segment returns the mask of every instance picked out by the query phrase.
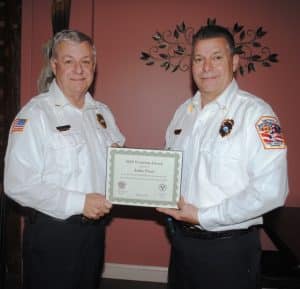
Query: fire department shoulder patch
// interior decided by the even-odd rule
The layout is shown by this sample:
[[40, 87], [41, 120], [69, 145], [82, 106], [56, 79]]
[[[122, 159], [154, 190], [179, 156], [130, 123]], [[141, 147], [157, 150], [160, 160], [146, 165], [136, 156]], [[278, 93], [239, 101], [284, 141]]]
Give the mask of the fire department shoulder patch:
[[257, 121], [256, 126], [256, 128], [259, 136], [263, 144], [265, 149], [282, 149], [286, 148], [286, 145], [285, 140], [280, 127], [279, 122], [277, 118], [272, 116], [263, 116]]

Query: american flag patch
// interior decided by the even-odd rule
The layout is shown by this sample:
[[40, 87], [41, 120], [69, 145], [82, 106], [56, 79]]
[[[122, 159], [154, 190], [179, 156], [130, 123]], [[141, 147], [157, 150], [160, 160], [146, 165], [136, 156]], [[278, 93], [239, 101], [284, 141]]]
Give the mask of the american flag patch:
[[26, 124], [28, 120], [29, 119], [24, 119], [18, 118], [16, 119], [15, 119], [12, 125], [11, 132], [23, 132]]
[[285, 140], [280, 127], [279, 122], [277, 118], [272, 116], [264, 116], [260, 118], [256, 124], [256, 128], [260, 138], [263, 144], [265, 149], [282, 149], [286, 148], [286, 145]]

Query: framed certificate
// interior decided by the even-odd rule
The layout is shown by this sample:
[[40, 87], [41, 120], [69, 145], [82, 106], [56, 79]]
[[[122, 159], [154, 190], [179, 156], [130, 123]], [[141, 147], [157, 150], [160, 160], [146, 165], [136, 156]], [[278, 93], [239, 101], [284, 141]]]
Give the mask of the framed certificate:
[[106, 198], [115, 204], [152, 207], [160, 207], [177, 208], [177, 203], [180, 196], [181, 172], [182, 164], [182, 152], [178, 151], [142, 149], [122, 148], [108, 148], [107, 167], [106, 192]]

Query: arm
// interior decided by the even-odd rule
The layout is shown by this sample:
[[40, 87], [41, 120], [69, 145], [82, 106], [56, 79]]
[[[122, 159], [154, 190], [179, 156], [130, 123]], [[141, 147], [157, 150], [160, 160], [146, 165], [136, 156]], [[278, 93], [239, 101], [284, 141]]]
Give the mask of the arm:
[[259, 122], [259, 116], [255, 121], [250, 123], [247, 136], [245, 139], [245, 144], [247, 147], [247, 163], [248, 161], [247, 173], [249, 177], [249, 181], [245, 189], [226, 199], [218, 205], [206, 208], [201, 208], [198, 213], [198, 218], [204, 228], [211, 230], [216, 227], [237, 224], [255, 218], [259, 217], [263, 214], [275, 208], [283, 205], [287, 196], [288, 192], [287, 161], [287, 149], [278, 145], [271, 147], [265, 144], [261, 139], [255, 124]]
[[85, 200], [85, 195], [77, 191], [68, 190], [56, 184], [58, 182], [54, 177], [53, 181], [45, 180], [45, 174], [47, 174], [47, 169], [45, 166], [45, 140], [48, 138], [45, 121], [42, 110], [37, 109], [37, 107], [33, 104], [25, 107], [17, 117], [26, 120], [26, 124], [21, 131], [17, 132], [10, 131], [8, 144], [5, 159], [4, 185], [6, 194], [23, 206], [27, 206], [35, 209], [52, 216], [64, 219], [74, 214], [82, 213]]
[[217, 205], [209, 207], [197, 207], [191, 204], [183, 203], [179, 204], [179, 210], [165, 209], [158, 209], [162, 212], [172, 216], [178, 220], [200, 225], [207, 230], [213, 230], [222, 227], [235, 225], [259, 217], [264, 213], [282, 205], [286, 198], [288, 190], [286, 152], [286, 149], [276, 145], [272, 148], [266, 148], [260, 138], [255, 125], [263, 113], [267, 115], [274, 115], [269, 109], [259, 113], [251, 111], [248, 115], [255, 116], [251, 119], [247, 120], [248, 126], [242, 143], [246, 147], [242, 157], [246, 158], [247, 166], [247, 173], [249, 180], [244, 189], [227, 198]]

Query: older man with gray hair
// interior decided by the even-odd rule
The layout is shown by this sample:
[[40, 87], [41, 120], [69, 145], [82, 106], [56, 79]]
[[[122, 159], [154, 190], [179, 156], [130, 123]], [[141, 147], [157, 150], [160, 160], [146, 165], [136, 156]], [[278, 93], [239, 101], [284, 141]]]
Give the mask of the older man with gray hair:
[[96, 64], [96, 51], [91, 38], [80, 32], [72, 30], [64, 30], [54, 35], [49, 49], [47, 66], [51, 68], [43, 79], [40, 86], [43, 92], [35, 97], [21, 109], [11, 126], [5, 161], [5, 178], [4, 182], [6, 194], [21, 205], [29, 208], [29, 214], [25, 218], [23, 238], [23, 289], [30, 289], [81, 289], [94, 289], [98, 287], [98, 283], [104, 260], [105, 216], [110, 212], [112, 204], [105, 199], [106, 157], [107, 146], [122, 146], [125, 140], [118, 128], [111, 112], [106, 105], [93, 99], [88, 91], [93, 81]]

